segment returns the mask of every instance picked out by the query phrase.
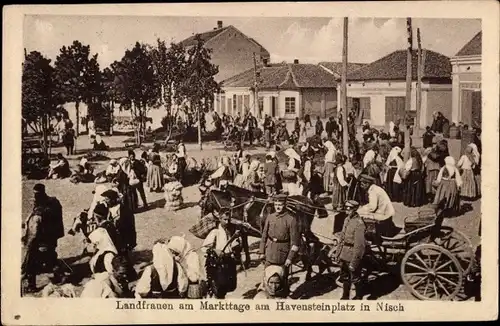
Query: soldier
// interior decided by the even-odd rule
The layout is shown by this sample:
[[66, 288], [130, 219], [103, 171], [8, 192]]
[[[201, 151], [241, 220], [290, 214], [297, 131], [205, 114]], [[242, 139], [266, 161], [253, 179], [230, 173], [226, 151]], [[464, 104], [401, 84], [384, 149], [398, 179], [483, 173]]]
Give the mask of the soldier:
[[34, 206], [32, 214], [26, 219], [22, 240], [25, 247], [22, 268], [23, 292], [33, 292], [36, 288], [36, 276], [44, 270], [44, 266], [48, 269], [53, 271], [54, 275], [52, 282], [57, 283], [63, 282], [65, 277], [62, 267], [59, 264], [56, 251], [58, 239], [64, 236], [64, 230], [61, 203], [54, 197], [49, 197], [46, 193], [44, 184], [36, 184], [34, 187]]
[[[265, 260], [265, 268], [272, 265], [285, 266], [285, 271], [284, 282], [287, 283], [289, 268], [299, 249], [299, 245], [300, 237], [298, 225], [295, 218], [286, 210], [285, 206], [287, 196], [283, 194], [279, 194], [274, 197], [274, 206], [276, 213], [269, 215], [265, 222], [260, 243], [260, 258]], [[287, 288], [287, 284], [284, 286]]]
[[361, 262], [365, 252], [365, 233], [366, 227], [363, 220], [356, 211], [359, 207], [359, 203], [349, 199], [345, 204], [347, 215], [343, 228], [340, 243], [339, 259], [341, 267], [340, 272], [340, 278], [343, 283], [343, 292], [341, 300], [349, 300], [351, 285], [354, 284], [356, 293], [353, 299], [358, 300], [362, 299], [361, 285]]

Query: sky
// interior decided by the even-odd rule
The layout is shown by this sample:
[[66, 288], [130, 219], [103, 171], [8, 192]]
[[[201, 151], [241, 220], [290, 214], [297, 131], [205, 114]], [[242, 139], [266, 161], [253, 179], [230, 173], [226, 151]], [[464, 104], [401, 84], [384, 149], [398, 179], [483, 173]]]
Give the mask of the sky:
[[[224, 26], [232, 25], [247, 35], [255, 39], [271, 53], [271, 62], [292, 62], [296, 58], [305, 63], [317, 63], [323, 61], [342, 62], [342, 18], [286, 17], [273, 18], [269, 17], [218, 17], [118, 16], [69, 16], [31, 15], [24, 18], [24, 45], [28, 52], [36, 50], [54, 61], [62, 45], [70, 45], [75, 39], [91, 47], [91, 53], [98, 53], [98, 60], [102, 69], [114, 61], [121, 59], [126, 49], [132, 47], [136, 41], [152, 44], [159, 38], [168, 42], [178, 42], [194, 34], [212, 30], [216, 25], [218, 20], [222, 20]], [[349, 18], [349, 29], [348, 60], [352, 62], [370, 63], [394, 51], [406, 48], [406, 20], [401, 18]], [[423, 48], [435, 51], [450, 57], [456, 54], [481, 28], [481, 21], [477, 19], [413, 19], [414, 46], [416, 47], [416, 29], [420, 28]]]

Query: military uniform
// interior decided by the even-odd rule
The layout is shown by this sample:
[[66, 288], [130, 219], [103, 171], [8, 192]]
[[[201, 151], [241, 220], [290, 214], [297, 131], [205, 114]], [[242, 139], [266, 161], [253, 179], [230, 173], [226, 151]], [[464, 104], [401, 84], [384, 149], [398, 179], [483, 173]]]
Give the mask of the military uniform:
[[[340, 277], [344, 284], [342, 299], [349, 299], [349, 296], [351, 285], [354, 284], [356, 289], [356, 295], [353, 299], [361, 299], [361, 284], [360, 280], [361, 268], [361, 262], [365, 252], [366, 241], [365, 236], [366, 227], [362, 218], [356, 213], [356, 212], [352, 212], [345, 220], [340, 241], [341, 246], [339, 254], [339, 259], [341, 268], [340, 273]], [[354, 209], [360, 205], [357, 202], [353, 201], [348, 201], [345, 205]]]
[[295, 218], [284, 208], [281, 213], [275, 213], [268, 216], [265, 223], [260, 244], [260, 253], [265, 255], [265, 260], [266, 266], [273, 265], [284, 265], [287, 260], [293, 261], [299, 248], [300, 236], [298, 225]]

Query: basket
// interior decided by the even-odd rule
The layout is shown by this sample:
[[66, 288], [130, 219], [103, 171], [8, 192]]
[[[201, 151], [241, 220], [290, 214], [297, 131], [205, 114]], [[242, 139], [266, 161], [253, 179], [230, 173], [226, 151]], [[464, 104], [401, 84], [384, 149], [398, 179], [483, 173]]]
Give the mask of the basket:
[[201, 299], [203, 295], [202, 294], [202, 288], [200, 284], [198, 283], [191, 283], [188, 285], [187, 294], [187, 298], [192, 299]]
[[195, 236], [200, 239], [205, 239], [211, 231], [217, 227], [217, 220], [211, 215], [207, 215], [201, 219], [194, 225], [188, 230]]
[[431, 225], [433, 225], [437, 216], [434, 208], [430, 207], [426, 207], [418, 209], [417, 213], [409, 215], [405, 218], [404, 223], [404, 229], [406, 233], [413, 231], [417, 229]]

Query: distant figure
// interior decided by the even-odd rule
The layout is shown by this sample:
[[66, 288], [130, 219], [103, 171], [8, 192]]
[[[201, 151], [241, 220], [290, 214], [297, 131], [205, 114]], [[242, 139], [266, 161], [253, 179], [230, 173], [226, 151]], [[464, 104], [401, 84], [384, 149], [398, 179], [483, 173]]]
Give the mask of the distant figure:
[[433, 146], [433, 139], [435, 135], [434, 133], [429, 126], [426, 126], [426, 130], [422, 136], [423, 140], [423, 149], [428, 148]]
[[74, 128], [69, 128], [67, 129], [66, 129], [62, 137], [62, 140], [65, 147], [67, 151], [67, 155], [73, 155], [74, 153], [74, 146], [76, 137]]
[[323, 124], [319, 116], [318, 115], [315, 127], [315, 134], [320, 137], [324, 129]]
[[70, 169], [68, 160], [60, 153], [58, 154], [57, 155], [57, 162], [54, 164], [50, 166], [49, 173], [47, 177], [47, 179], [60, 179], [68, 177], [72, 174]]

